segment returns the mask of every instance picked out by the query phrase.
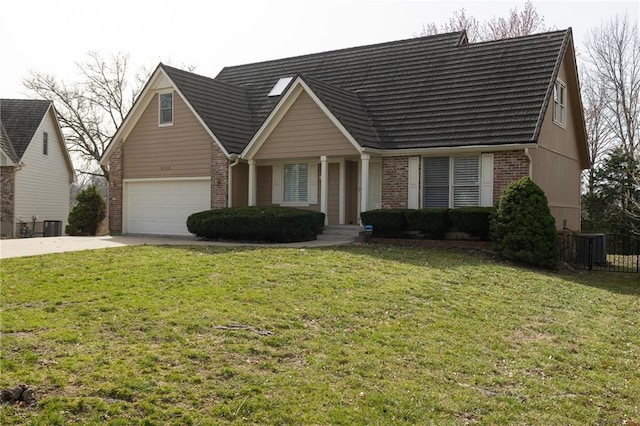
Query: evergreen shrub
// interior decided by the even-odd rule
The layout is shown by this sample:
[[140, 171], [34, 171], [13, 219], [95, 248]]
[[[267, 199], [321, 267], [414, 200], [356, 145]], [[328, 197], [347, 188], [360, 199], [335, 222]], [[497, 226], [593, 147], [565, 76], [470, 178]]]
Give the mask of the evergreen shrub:
[[77, 202], [70, 211], [68, 218], [68, 223], [64, 231], [69, 235], [86, 236], [91, 236], [96, 235], [99, 225], [106, 216], [106, 205], [95, 185], [91, 185], [77, 193], [76, 198]]
[[528, 177], [525, 177], [508, 185], [503, 193], [491, 224], [491, 235], [495, 250], [505, 258], [547, 269], [556, 269], [559, 259], [559, 252], [558, 235], [553, 217], [548, 206], [548, 202], [543, 190]]

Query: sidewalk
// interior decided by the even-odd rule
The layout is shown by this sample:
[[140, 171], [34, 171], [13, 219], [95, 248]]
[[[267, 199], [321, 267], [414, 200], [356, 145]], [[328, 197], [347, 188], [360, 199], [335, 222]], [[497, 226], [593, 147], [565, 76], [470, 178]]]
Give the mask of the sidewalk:
[[250, 246], [273, 247], [322, 247], [348, 244], [352, 241], [340, 241], [318, 240], [295, 243], [271, 244], [260, 244], [202, 241], [198, 240], [194, 237], [133, 236], [114, 236], [82, 237], [65, 236], [59, 237], [24, 238], [0, 240], [0, 259], [48, 254], [53, 253], [87, 250], [91, 250], [117, 247], [141, 245], [201, 245], [224, 246]]

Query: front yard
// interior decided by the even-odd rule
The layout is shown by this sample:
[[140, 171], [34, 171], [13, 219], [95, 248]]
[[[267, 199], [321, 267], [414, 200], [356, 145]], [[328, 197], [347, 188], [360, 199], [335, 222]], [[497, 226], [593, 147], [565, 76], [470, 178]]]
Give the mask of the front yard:
[[0, 424], [225, 424], [640, 424], [640, 281], [637, 274], [551, 274], [500, 263], [484, 255], [456, 251], [371, 245], [324, 249], [223, 248], [211, 247], [133, 247], [2, 260], [0, 388], [24, 383], [35, 389], [38, 402], [34, 407], [0, 406]]

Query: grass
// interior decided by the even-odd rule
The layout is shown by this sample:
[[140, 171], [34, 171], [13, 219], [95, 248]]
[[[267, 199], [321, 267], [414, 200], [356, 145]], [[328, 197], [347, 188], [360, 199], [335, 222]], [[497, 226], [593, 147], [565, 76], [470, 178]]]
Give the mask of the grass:
[[494, 261], [489, 256], [457, 251], [371, 245], [324, 249], [300, 249], [192, 247], [133, 247], [2, 260], [0, 388], [26, 383], [35, 389], [39, 402], [35, 407], [0, 406], [0, 424], [62, 425], [67, 424], [344, 424], [639, 424], [640, 418], [640, 281], [637, 274], [585, 273], [566, 275], [541, 272]]

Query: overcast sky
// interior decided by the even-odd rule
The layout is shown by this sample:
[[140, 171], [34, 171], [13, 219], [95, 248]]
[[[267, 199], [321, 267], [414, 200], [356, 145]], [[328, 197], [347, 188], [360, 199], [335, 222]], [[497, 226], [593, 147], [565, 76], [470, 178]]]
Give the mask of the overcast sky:
[[[443, 23], [463, 6], [472, 15], [482, 21], [494, 16], [503, 17], [514, 7], [522, 8], [525, 1], [414, 1], [330, 0], [264, 1], [157, 0], [153, 1], [117, 0], [98, 2], [83, 0], [33, 1], [4, 1], [0, 7], [0, 37], [3, 41], [0, 71], [0, 98], [29, 97], [21, 83], [31, 70], [50, 73], [69, 82], [77, 78], [75, 63], [84, 60], [88, 51], [99, 51], [106, 55], [118, 52], [129, 53], [132, 67], [153, 69], [160, 61], [177, 67], [194, 66], [197, 73], [213, 77], [226, 65], [234, 65], [375, 43], [410, 38], [429, 22]], [[582, 50], [589, 31], [617, 14], [628, 14], [636, 22], [639, 18], [640, 1], [573, 1], [538, 0], [533, 2], [548, 26], [560, 29], [572, 27], [578, 51]]]

